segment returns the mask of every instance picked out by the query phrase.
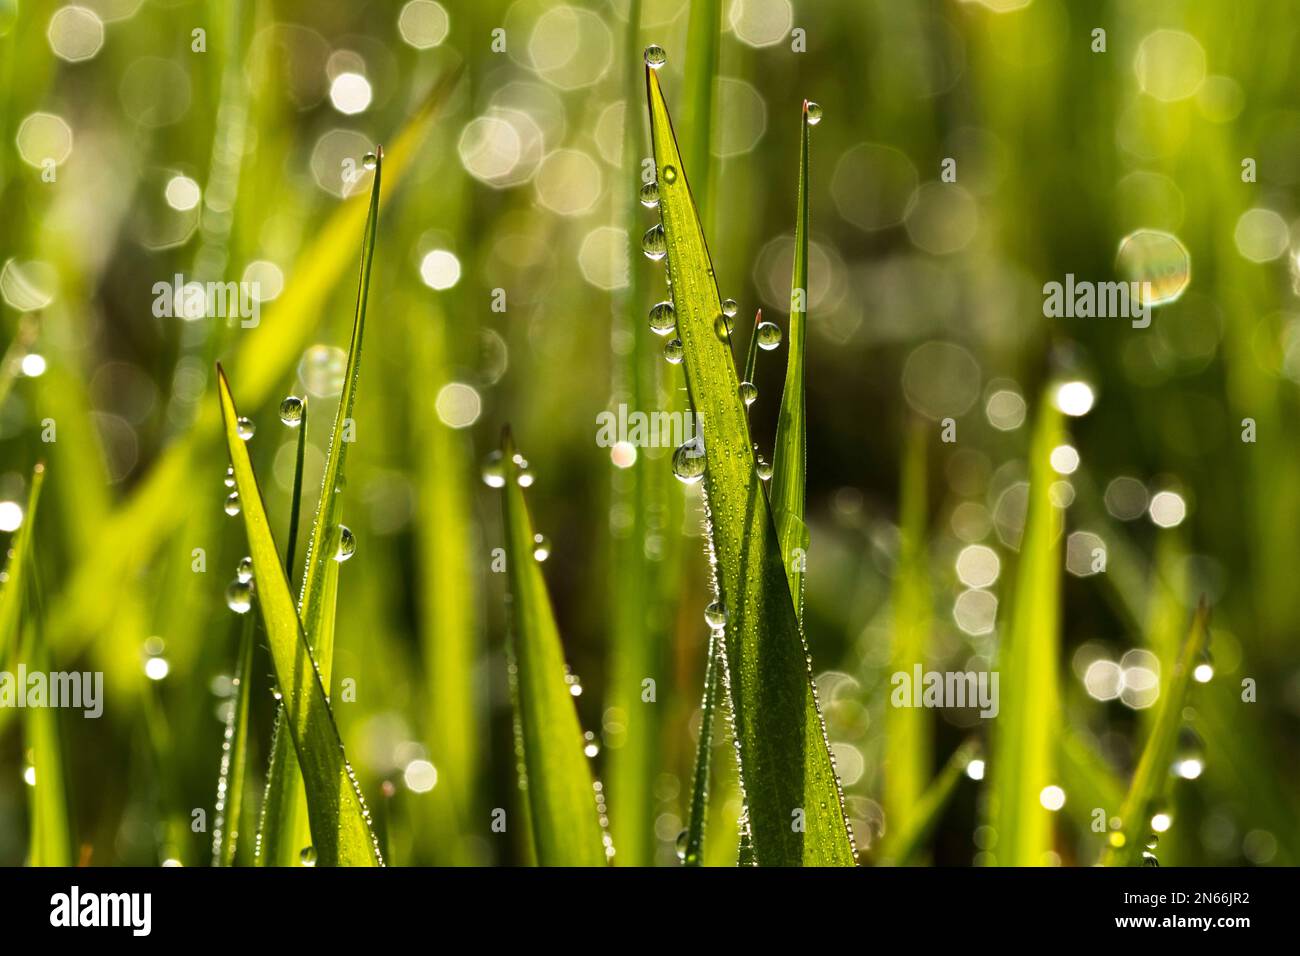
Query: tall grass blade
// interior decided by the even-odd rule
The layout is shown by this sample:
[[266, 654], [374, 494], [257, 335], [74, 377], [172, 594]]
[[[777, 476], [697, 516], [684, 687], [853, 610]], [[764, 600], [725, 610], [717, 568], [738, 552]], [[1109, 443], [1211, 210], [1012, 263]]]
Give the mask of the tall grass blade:
[[990, 824], [998, 835], [996, 863], [1006, 866], [1039, 866], [1052, 846], [1052, 814], [1039, 802], [1042, 790], [1053, 783], [1056, 729], [1060, 715], [1057, 665], [1060, 628], [1061, 513], [1050, 497], [1055, 477], [1050, 461], [1051, 451], [1059, 445], [1062, 432], [1060, 414], [1050, 401], [1042, 401], [1030, 448], [1028, 506], [1012, 598], [1012, 617], [999, 651], [1000, 705], [991, 754]]
[[[302, 626], [326, 689], [331, 679], [334, 644], [334, 617], [339, 563], [334, 559], [341, 531], [342, 493], [345, 481], [345, 463], [351, 441], [347, 433], [352, 427], [382, 183], [383, 147], [377, 149], [368, 216], [362, 241], [358, 291], [343, 387], [332, 428], [319, 499], [308, 542], [305, 569], [298, 602]], [[294, 752], [287, 737], [276, 731], [268, 775], [258, 842], [258, 861], [263, 864], [294, 865], [303, 840], [307, 836], [306, 797], [295, 766]], [[299, 454], [305, 437], [305, 425], [299, 425]], [[277, 723], [284, 721], [283, 706], [277, 714]], [[296, 510], [290, 526], [296, 530]]]
[[235, 865], [240, 826], [243, 819], [243, 800], [247, 762], [248, 726], [251, 695], [251, 676], [254, 642], [254, 615], [250, 612], [245, 614], [242, 622], [238, 662], [232, 679], [233, 697], [224, 732], [213, 831], [213, 865], [224, 867]]
[[245, 442], [238, 436], [238, 415], [224, 371], [218, 364], [218, 386], [227, 442], [253, 564], [256, 598], [269, 643], [277, 683], [281, 691], [285, 718], [305, 785], [314, 859], [321, 865], [383, 865], [370, 824], [365, 802], [345, 755], [319, 669], [308, 644], [286, 579]]
[[552, 606], [538, 560], [534, 557], [535, 533], [518, 479], [517, 453], [508, 429], [503, 435], [501, 454], [504, 471], [503, 504], [519, 731], [522, 739], [527, 799], [537, 861], [541, 866], [602, 866], [607, 862], [603, 830], [598, 817], [591, 770], [585, 754], [583, 736], [568, 681], [566, 665]]
[[33, 470], [23, 521], [14, 536], [6, 565], [3, 585], [0, 589], [0, 669], [7, 669], [10, 656], [18, 651], [22, 605], [26, 591], [26, 580], [30, 572], [33, 529], [45, 474], [44, 463], [38, 463]]
[[900, 828], [890, 829], [880, 861], [882, 865], [907, 866], [917, 863], [927, 842], [940, 821], [968, 764], [979, 752], [979, 745], [973, 741], [967, 741], [954, 752], [939, 773], [911, 807]]
[[295, 455], [295, 464], [290, 509], [289, 526], [285, 557], [286, 576], [292, 588], [296, 561], [297, 543], [300, 524], [301, 503], [306, 441], [309, 422], [309, 401], [305, 395], [302, 400], [301, 417], [298, 426], [298, 432]]
[[1189, 632], [1178, 656], [1171, 676], [1162, 690], [1157, 714], [1120, 811], [1123, 841], [1112, 840], [1103, 859], [1104, 866], [1131, 865], [1142, 851], [1143, 839], [1149, 833], [1153, 807], [1169, 785], [1171, 765], [1193, 672], [1205, 649], [1208, 636], [1208, 608], [1203, 600], [1194, 615]]
[[855, 853], [844, 813], [840, 791], [814, 691], [806, 647], [791, 596], [778, 539], [758, 476], [736, 370], [728, 344], [719, 338], [721, 305], [705, 240], [656, 72], [647, 68], [648, 100], [669, 271], [689, 395], [699, 420], [705, 444], [705, 492], [716, 587], [726, 613], [724, 686], [729, 692], [755, 861], [761, 865], [854, 865]]

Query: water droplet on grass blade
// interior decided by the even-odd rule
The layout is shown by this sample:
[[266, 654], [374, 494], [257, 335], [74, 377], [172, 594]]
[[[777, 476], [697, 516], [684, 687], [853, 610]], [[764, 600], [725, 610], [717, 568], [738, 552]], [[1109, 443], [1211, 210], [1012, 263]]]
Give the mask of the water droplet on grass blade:
[[679, 861], [684, 863], [688, 862], [687, 855], [687, 851], [689, 843], [689, 835], [688, 831], [684, 829], [678, 835], [676, 841], [676, 854]]
[[639, 196], [641, 204], [647, 208], [653, 208], [657, 207], [659, 202], [658, 187], [654, 182], [650, 182], [643, 185], [640, 190]]
[[739, 384], [739, 396], [747, 407], [751, 405], [757, 400], [758, 394], [758, 388], [753, 384], [746, 381]]
[[313, 846], [309, 846], [302, 849], [299, 856], [301, 865], [308, 867], [315, 867], [317, 859], [317, 854]]
[[253, 563], [250, 556], [246, 556], [240, 560], [237, 569], [237, 579], [241, 582], [247, 582], [251, 580], [253, 575]]
[[721, 305], [723, 314], [728, 317], [734, 317], [738, 311], [738, 304], [735, 299], [728, 298], [723, 301]]
[[489, 487], [498, 488], [505, 486], [505, 471], [503, 457], [501, 451], [493, 451], [486, 456], [482, 469], [482, 479]]
[[334, 556], [334, 560], [341, 563], [348, 560], [354, 554], [356, 547], [355, 537], [348, 527], [340, 524], [337, 548]]
[[592, 731], [586, 731], [584, 734], [584, 753], [589, 758], [593, 758], [598, 755], [600, 747]]
[[819, 104], [815, 102], [807, 102], [806, 107], [806, 112], [808, 125], [814, 126], [820, 123], [823, 115], [823, 111]]
[[239, 494], [235, 491], [227, 497], [224, 504], [224, 510], [227, 515], [234, 516], [238, 515], [241, 510], [241, 504]]
[[683, 356], [683, 345], [680, 339], [674, 338], [665, 344], [664, 351], [665, 359], [671, 364], [676, 365], [681, 363]]
[[759, 347], [765, 350], [772, 350], [778, 347], [782, 340], [782, 333], [780, 327], [774, 323], [765, 321], [759, 324], [756, 331]]
[[246, 417], [239, 417], [236, 424], [236, 429], [238, 437], [244, 441], [249, 441], [253, 436], [255, 432], [255, 426], [251, 420]]
[[668, 165], [664, 167], [661, 175], [664, 182], [670, 185], [676, 182], [677, 178], [677, 171], [674, 166]]
[[362, 161], [364, 168], [371, 170], [376, 169], [378, 162], [377, 155], [374, 153], [366, 153], [363, 157]]
[[1142, 854], [1142, 866], [1147, 867], [1159, 867], [1159, 862], [1155, 854], [1149, 851], [1144, 851]]
[[280, 406], [280, 417], [283, 424], [290, 427], [296, 427], [301, 423], [303, 415], [303, 402], [300, 398], [290, 395], [283, 400]]
[[773, 474], [773, 466], [761, 456], [756, 456], [755, 470], [758, 477], [764, 481], [770, 480]]
[[643, 234], [642, 244], [643, 252], [647, 258], [653, 261], [662, 260], [666, 255], [667, 247], [665, 233], [662, 224], [657, 223]]
[[678, 479], [688, 484], [696, 483], [704, 475], [706, 458], [702, 444], [697, 438], [683, 444], [674, 452], [672, 465], [674, 473]]
[[644, 53], [645, 63], [653, 69], [659, 69], [666, 63], [667, 57], [666, 51], [662, 47], [657, 44], [651, 44], [645, 48]]
[[714, 321], [714, 329], [715, 333], [719, 339], [724, 342], [728, 342], [734, 326], [733, 320], [725, 314], [719, 314]]
[[237, 580], [231, 583], [226, 590], [225, 599], [228, 607], [237, 614], [244, 614], [250, 609], [252, 597], [252, 587], [250, 582]]
[[224, 485], [229, 488], [235, 487], [236, 481], [234, 474], [233, 466], [228, 465], [223, 481]]
[[544, 562], [549, 556], [551, 552], [551, 545], [549, 539], [541, 533], [534, 534], [533, 551], [534, 559], [540, 562]]
[[649, 320], [652, 331], [661, 336], [670, 334], [676, 328], [676, 319], [674, 307], [671, 302], [665, 301], [656, 304], [649, 310]]
[[705, 619], [709, 627], [716, 630], [725, 626], [727, 619], [727, 611], [724, 604], [719, 601], [714, 601], [707, 606], [704, 613]]

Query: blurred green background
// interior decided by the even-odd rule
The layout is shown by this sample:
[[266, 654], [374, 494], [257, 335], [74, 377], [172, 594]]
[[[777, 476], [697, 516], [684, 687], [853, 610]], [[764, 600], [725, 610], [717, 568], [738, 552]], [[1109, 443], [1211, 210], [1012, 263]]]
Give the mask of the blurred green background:
[[[241, 522], [227, 518], [212, 362], [221, 360], [257, 432], [250, 446], [279, 536], [287, 526], [295, 434], [277, 418], [285, 394], [311, 398], [306, 507], [313, 507], [347, 346], [369, 175], [360, 158], [383, 142], [388, 158], [344, 515], [359, 544], [340, 574], [334, 712], [393, 863], [511, 864], [528, 860], [521, 827], [492, 832], [492, 810], [519, 808], [505, 651], [498, 494], [481, 484], [479, 464], [508, 420], [535, 476], [529, 507], [552, 547], [545, 564], [620, 865], [676, 865], [698, 727], [709, 593], [698, 489], [670, 479], [670, 448], [612, 449], [596, 443], [600, 412], [681, 407], [682, 370], [661, 360], [644, 312], [664, 294], [662, 268], [639, 255], [640, 235], [656, 218], [636, 202], [647, 146], [641, 48], [654, 41], [669, 51], [663, 78], [723, 294], [739, 300], [738, 355], [756, 308], [783, 327], [789, 302], [801, 101], [821, 104], [810, 168], [807, 631], [829, 731], [864, 861], [909, 821], [917, 792], [890, 786], [890, 683], [903, 491], [925, 517], [924, 666], [934, 670], [987, 669], [997, 656], [1000, 589], [1023, 531], [1028, 420], [1063, 381], [1087, 384], [1089, 411], [1071, 419], [1056, 495], [1066, 508], [1058, 808], [1050, 864], [1093, 865], [1108, 840], [1092, 824], [1115, 814], [1192, 608], [1203, 594], [1213, 607], [1214, 679], [1194, 687], [1158, 855], [1162, 864], [1295, 864], [1300, 858], [1300, 685], [1295, 532], [1300, 516], [1300, 311], [1295, 300], [1300, 127], [1294, 7], [1286, 2], [1192, 2], [672, 0], [295, 3], [263, 0], [82, 0], [81, 5], [0, 0], [0, 548], [21, 524], [33, 465], [48, 468], [34, 543], [51, 668], [104, 671], [105, 716], [59, 712], [73, 860], [94, 865], [207, 864], [211, 837], [191, 827], [196, 807], [211, 817], [240, 622], [222, 597], [245, 547]], [[1042, 285], [1070, 274], [1094, 281], [1158, 276], [1175, 295], [1142, 330], [1121, 319], [1044, 318]], [[976, 764], [961, 777], [921, 858], [952, 866], [996, 862]], [[29, 760], [18, 710], [0, 708], [0, 864], [28, 857]], [[259, 283], [261, 322], [156, 315], [154, 285], [184, 280]], [[961, 742], [987, 729], [970, 709], [922, 714], [907, 779], [930, 780]], [[259, 803], [273, 712], [268, 657], [257, 649], [248, 815]], [[707, 859], [734, 862], [735, 771], [718, 759]], [[785, 349], [760, 358], [754, 436], [770, 450]], [[1153, 259], [1116, 260], [1122, 239], [1172, 235]]]

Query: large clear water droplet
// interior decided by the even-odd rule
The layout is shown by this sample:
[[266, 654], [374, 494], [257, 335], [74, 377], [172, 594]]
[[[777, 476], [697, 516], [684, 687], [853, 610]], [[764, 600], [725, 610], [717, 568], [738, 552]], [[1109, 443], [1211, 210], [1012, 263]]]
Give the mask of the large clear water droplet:
[[304, 404], [301, 398], [290, 395], [282, 401], [279, 412], [282, 423], [290, 427], [296, 427], [302, 422]]
[[500, 451], [493, 451], [486, 456], [482, 468], [482, 479], [489, 487], [498, 488], [505, 487], [505, 470], [503, 456]]
[[819, 104], [815, 102], [808, 102], [806, 108], [808, 126], [814, 126], [819, 124], [823, 116], [823, 111]]
[[252, 597], [252, 587], [250, 582], [237, 580], [230, 583], [225, 592], [225, 598], [228, 608], [238, 614], [244, 614], [250, 609]]
[[651, 44], [644, 49], [644, 59], [646, 64], [653, 69], [657, 70], [664, 66], [667, 59], [666, 50], [657, 44]]
[[317, 860], [317, 853], [313, 846], [307, 846], [301, 850], [299, 857], [302, 866], [311, 867], [315, 867]]
[[681, 363], [683, 356], [683, 344], [680, 339], [674, 338], [665, 344], [664, 351], [665, 359], [671, 364], [676, 365]]
[[747, 407], [753, 404], [758, 399], [758, 388], [753, 384], [746, 381], [739, 384], [739, 395], [741, 399]]
[[755, 471], [760, 480], [765, 481], [770, 480], [773, 474], [773, 466], [761, 456], [756, 456]]
[[653, 305], [649, 312], [649, 321], [651, 329], [657, 334], [663, 336], [672, 333], [676, 327], [675, 311], [671, 302], [663, 301]]
[[241, 510], [241, 501], [238, 493], [234, 492], [227, 497], [224, 504], [224, 510], [227, 515], [234, 516], [239, 514]]
[[700, 480], [705, 471], [706, 457], [702, 442], [697, 438], [684, 443], [674, 452], [672, 465], [675, 476], [685, 483], [691, 484]]
[[778, 347], [782, 340], [782, 333], [780, 327], [774, 323], [765, 320], [757, 326], [756, 333], [758, 337], [758, 344], [760, 348], [770, 351]]
[[251, 420], [246, 417], [237, 418], [236, 429], [238, 437], [244, 441], [249, 441], [253, 436], [255, 432], [255, 426]]
[[714, 601], [707, 606], [704, 613], [705, 619], [709, 627], [716, 630], [725, 626], [727, 619], [727, 611], [724, 604], [720, 601]]
[[340, 524], [337, 547], [334, 556], [334, 560], [341, 563], [348, 560], [354, 554], [356, 547], [355, 537], [348, 527]]
[[723, 314], [728, 317], [734, 317], [738, 311], [738, 303], [733, 299], [729, 298], [724, 300], [721, 304]]
[[643, 185], [640, 190], [639, 196], [641, 204], [647, 208], [654, 208], [658, 206], [659, 202], [659, 195], [656, 183], [652, 181]]
[[363, 157], [362, 161], [364, 169], [372, 170], [376, 168], [378, 164], [378, 158], [376, 154], [372, 152], [368, 152]]
[[714, 330], [719, 340], [725, 342], [729, 341], [734, 324], [731, 318], [724, 314], [719, 314], [714, 321]]
[[653, 261], [658, 261], [665, 258], [667, 251], [666, 238], [662, 224], [657, 223], [643, 234], [642, 245], [643, 252], [647, 258]]

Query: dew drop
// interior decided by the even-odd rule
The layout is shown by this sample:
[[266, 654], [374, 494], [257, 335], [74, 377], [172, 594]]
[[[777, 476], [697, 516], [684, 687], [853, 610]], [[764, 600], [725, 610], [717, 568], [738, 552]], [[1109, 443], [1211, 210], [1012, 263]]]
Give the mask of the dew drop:
[[368, 152], [363, 156], [362, 161], [364, 169], [372, 170], [377, 167], [378, 161], [376, 154]]
[[1142, 854], [1142, 866], [1147, 867], [1159, 867], [1159, 862], [1155, 854], [1149, 851], [1144, 851]]
[[239, 514], [241, 510], [241, 505], [240, 498], [237, 492], [232, 492], [226, 499], [224, 505], [224, 510], [227, 515], [234, 516]]
[[714, 601], [707, 606], [704, 613], [705, 620], [709, 627], [716, 630], [725, 626], [727, 619], [727, 612], [724, 604], [719, 601]]
[[482, 479], [489, 487], [498, 488], [505, 487], [505, 471], [502, 453], [498, 451], [493, 451], [486, 456], [482, 469]]
[[301, 865], [307, 867], [315, 867], [317, 860], [317, 854], [313, 846], [307, 846], [301, 850], [299, 857]]
[[667, 250], [666, 238], [662, 224], [657, 223], [643, 234], [642, 248], [646, 257], [653, 261], [660, 261], [666, 256]]
[[758, 344], [760, 348], [770, 351], [778, 347], [782, 340], [782, 333], [780, 327], [773, 322], [763, 321], [757, 327]]
[[355, 537], [348, 527], [344, 525], [339, 525], [339, 535], [334, 560], [340, 563], [348, 560], [354, 554], [356, 547]]
[[290, 427], [296, 427], [302, 422], [304, 404], [300, 398], [290, 395], [283, 400], [280, 406], [280, 418], [283, 424]]
[[664, 349], [664, 354], [665, 358], [670, 364], [677, 365], [681, 363], [683, 356], [683, 345], [680, 339], [674, 338], [665, 344]]
[[236, 429], [238, 437], [244, 441], [249, 441], [253, 436], [255, 432], [255, 426], [251, 420], [246, 417], [239, 417], [236, 424]]
[[658, 206], [659, 200], [658, 188], [655, 182], [644, 183], [640, 190], [639, 196], [641, 204], [647, 208], [654, 208]]
[[773, 466], [761, 456], [756, 457], [755, 471], [760, 480], [766, 481], [771, 479], [773, 472]]
[[823, 114], [822, 108], [815, 102], [807, 102], [806, 109], [807, 121], [809, 126], [814, 126], [819, 124], [822, 118]]
[[689, 842], [689, 835], [687, 830], [683, 829], [678, 835], [676, 841], [676, 851], [677, 859], [683, 863], [687, 863], [687, 853]]
[[657, 334], [663, 336], [672, 333], [676, 326], [675, 310], [671, 302], [663, 301], [652, 306], [649, 313], [649, 321], [651, 329]]
[[659, 70], [666, 63], [667, 57], [666, 51], [662, 47], [657, 44], [651, 44], [644, 49], [644, 59], [646, 64], [653, 69]]
[[253, 563], [250, 556], [245, 556], [238, 564], [236, 573], [237, 579], [241, 582], [247, 582], [251, 580], [253, 576]]
[[524, 488], [531, 487], [534, 482], [535, 477], [531, 471], [528, 461], [520, 454], [516, 453], [512, 459], [516, 467], [516, 482], [519, 486]]
[[746, 381], [739, 384], [739, 395], [741, 399], [747, 407], [753, 404], [758, 399], [758, 388], [753, 384]]
[[236, 484], [233, 467], [232, 465], [228, 465], [223, 481], [225, 486], [228, 488], [234, 488]]
[[598, 755], [600, 748], [593, 731], [586, 731], [584, 734], [584, 753], [589, 758], [593, 758]]
[[677, 171], [674, 166], [668, 165], [664, 167], [661, 175], [664, 182], [671, 185], [677, 181]]
[[714, 321], [714, 329], [715, 333], [719, 339], [724, 342], [728, 342], [734, 325], [730, 317], [725, 314], [719, 314]]
[[229, 609], [239, 614], [244, 614], [250, 609], [252, 597], [252, 587], [249, 581], [241, 581], [237, 579], [228, 586], [225, 593], [225, 600]]
[[548, 538], [544, 535], [540, 533], [535, 533], [533, 543], [533, 555], [535, 559], [540, 562], [544, 562], [549, 556], [551, 552], [551, 544]]
[[730, 298], [723, 300], [721, 306], [723, 314], [730, 318], [735, 316], [738, 311], [738, 303], [733, 299]]
[[700, 480], [705, 470], [706, 458], [702, 444], [697, 438], [684, 443], [675, 450], [673, 457], [672, 465], [675, 476], [684, 483], [691, 484]]

